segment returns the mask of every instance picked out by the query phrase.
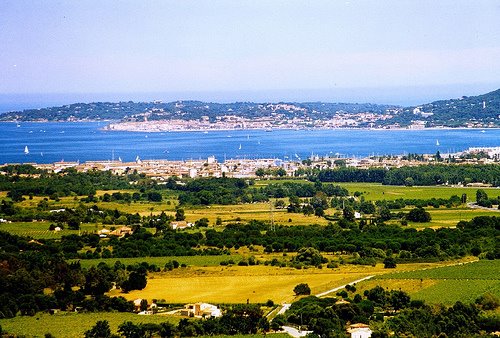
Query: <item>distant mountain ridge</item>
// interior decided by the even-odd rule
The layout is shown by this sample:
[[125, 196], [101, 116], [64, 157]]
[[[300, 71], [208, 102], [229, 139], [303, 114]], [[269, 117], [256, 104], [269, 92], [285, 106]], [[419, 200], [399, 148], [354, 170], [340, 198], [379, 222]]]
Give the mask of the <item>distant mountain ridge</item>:
[[271, 103], [238, 102], [232, 103], [217, 103], [197, 101], [177, 101], [165, 103], [160, 101], [146, 102], [110, 102], [76, 103], [68, 105], [4, 113], [0, 115], [0, 121], [97, 121], [102, 120], [125, 121], [179, 120], [204, 120], [213, 123], [222, 116], [236, 116], [249, 119], [275, 117], [291, 120], [322, 120], [349, 119], [350, 114], [357, 119], [355, 123], [344, 125], [350, 127], [390, 128], [397, 127], [470, 127], [484, 128], [491, 127], [500, 127], [500, 89], [481, 95], [436, 101], [418, 106], [404, 107], [399, 106], [364, 103], [287, 102]]
[[427, 122], [427, 127], [433, 127], [443, 125], [451, 127], [468, 126], [491, 127], [500, 126], [500, 89], [496, 90], [485, 94], [470, 97], [464, 96], [458, 99], [440, 100], [418, 106], [405, 108], [398, 118], [403, 120], [414, 119], [416, 114], [424, 117]]

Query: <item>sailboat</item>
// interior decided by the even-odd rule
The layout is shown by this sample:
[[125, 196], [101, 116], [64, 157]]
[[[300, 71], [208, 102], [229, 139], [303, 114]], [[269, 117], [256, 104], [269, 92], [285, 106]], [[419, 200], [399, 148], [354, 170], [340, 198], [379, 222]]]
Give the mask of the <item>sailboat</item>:
[[436, 140], [436, 146], [440, 146], [439, 140]]
[[29, 154], [29, 151], [28, 146], [25, 146], [24, 152], [25, 154]]

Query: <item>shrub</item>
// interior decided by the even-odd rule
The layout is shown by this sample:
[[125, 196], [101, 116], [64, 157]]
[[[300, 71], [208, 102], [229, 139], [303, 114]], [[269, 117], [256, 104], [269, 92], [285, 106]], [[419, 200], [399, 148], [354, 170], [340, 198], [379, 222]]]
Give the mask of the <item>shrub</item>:
[[302, 283], [297, 285], [296, 285], [294, 289], [293, 290], [296, 295], [309, 295], [311, 294], [311, 290], [307, 283]]

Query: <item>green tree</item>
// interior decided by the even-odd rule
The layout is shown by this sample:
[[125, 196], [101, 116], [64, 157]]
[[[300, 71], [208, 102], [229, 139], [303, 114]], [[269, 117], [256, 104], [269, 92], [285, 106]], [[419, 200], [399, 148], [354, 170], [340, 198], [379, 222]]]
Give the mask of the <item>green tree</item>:
[[84, 333], [85, 338], [106, 338], [111, 337], [111, 331], [108, 320], [104, 320], [102, 321], [97, 321], [97, 323], [89, 330], [85, 331], [85, 335]]
[[146, 272], [134, 271], [132, 271], [130, 274], [128, 279], [123, 283], [121, 287], [122, 287], [123, 291], [128, 292], [134, 290], [141, 290], [145, 288], [147, 284]]
[[181, 221], [185, 220], [185, 213], [184, 209], [180, 208], [177, 208], [176, 211], [175, 216], [175, 220], [177, 221]]
[[144, 336], [144, 332], [140, 325], [136, 325], [130, 321], [126, 321], [118, 326], [118, 332], [126, 338], [143, 338]]
[[407, 177], [404, 181], [404, 185], [408, 187], [412, 187], [415, 183], [414, 184], [414, 179], [411, 177]]
[[309, 295], [311, 294], [311, 290], [307, 283], [301, 283], [297, 285], [296, 285], [293, 290], [296, 295]]
[[198, 227], [208, 227], [209, 223], [209, 222], [208, 218], [204, 218], [206, 217], [200, 219], [196, 221], [195, 220], [195, 225]]
[[352, 222], [353, 221], [355, 220], [355, 216], [354, 209], [350, 206], [345, 206], [343, 210], [343, 215], [344, 219], [345, 219]]
[[384, 264], [384, 268], [396, 268], [396, 262], [395, 258], [391, 257], [386, 257], [383, 262]]
[[425, 211], [425, 209], [421, 207], [416, 207], [409, 212], [407, 216], [406, 215], [407, 220], [415, 222], [430, 222], [432, 218], [431, 217], [430, 213]]
[[255, 173], [255, 175], [261, 178], [265, 176], [266, 174], [266, 173], [265, 169], [261, 168], [258, 168]]

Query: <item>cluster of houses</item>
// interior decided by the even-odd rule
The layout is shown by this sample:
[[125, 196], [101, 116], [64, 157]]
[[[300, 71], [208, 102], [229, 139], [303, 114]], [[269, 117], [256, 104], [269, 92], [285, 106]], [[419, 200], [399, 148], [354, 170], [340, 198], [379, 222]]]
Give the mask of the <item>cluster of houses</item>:
[[[119, 175], [136, 172], [161, 182], [171, 177], [184, 177], [188, 178], [215, 177], [254, 178], [258, 169], [283, 169], [287, 176], [293, 176], [297, 170], [311, 167], [323, 169], [334, 168], [339, 159], [344, 166], [362, 169], [377, 167], [387, 168], [407, 166], [415, 166], [435, 162], [435, 154], [424, 154], [421, 160], [413, 160], [400, 156], [380, 157], [376, 156], [361, 158], [339, 158], [338, 153], [334, 157], [328, 156], [321, 156], [313, 154], [303, 162], [296, 153], [295, 158], [289, 157], [282, 159], [273, 158], [251, 159], [226, 159], [220, 163], [214, 155], [204, 159], [194, 159], [182, 161], [156, 160], [142, 160], [138, 157], [133, 161], [124, 163], [121, 159], [108, 161], [67, 162], [63, 161], [47, 164], [41, 164], [31, 163], [37, 168], [55, 172], [59, 172], [69, 168], [73, 168], [81, 172], [86, 172], [92, 170], [109, 171]], [[476, 147], [468, 149], [462, 152], [446, 154], [441, 154], [442, 158], [452, 157], [456, 163], [474, 164], [497, 163], [500, 159], [500, 147], [488, 147], [480, 148]], [[487, 158], [468, 157], [465, 155], [480, 153], [487, 154]]]
[[[128, 226], [122, 226], [113, 230], [104, 228], [100, 230], [98, 230], [98, 234], [101, 238], [105, 238], [111, 236], [119, 237], [123, 237], [127, 235], [131, 235], [133, 233], [133, 229]], [[173, 230], [180, 229], [184, 229], [189, 228], [194, 226], [194, 224], [190, 222], [182, 221], [171, 221], [170, 226]], [[60, 231], [60, 228], [56, 227], [53, 231]]]
[[[170, 315], [179, 315], [184, 317], [201, 318], [218, 318], [222, 316], [222, 310], [215, 305], [201, 302], [186, 304], [183, 308], [174, 310], [166, 313]], [[351, 334], [351, 338], [370, 338], [372, 333], [369, 325], [361, 323], [350, 324], [346, 331]], [[144, 299], [136, 299], [134, 302], [135, 312], [141, 315], [151, 315], [159, 313], [162, 313], [161, 308], [154, 302], [148, 305], [146, 310], [143, 306]], [[297, 335], [303, 336], [311, 331], [299, 331]]]
[[98, 231], [98, 233], [99, 237], [104, 238], [111, 236], [122, 237], [126, 235], [130, 235], [133, 233], [133, 229], [131, 227], [127, 226], [123, 226], [113, 230], [111, 230], [104, 228]]

